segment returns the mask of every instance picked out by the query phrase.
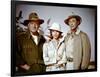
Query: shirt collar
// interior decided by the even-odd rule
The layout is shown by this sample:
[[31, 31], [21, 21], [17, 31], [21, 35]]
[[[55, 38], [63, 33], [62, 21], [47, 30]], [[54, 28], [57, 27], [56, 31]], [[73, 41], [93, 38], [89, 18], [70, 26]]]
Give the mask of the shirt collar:
[[37, 38], [38, 36], [33, 35], [31, 32], [30, 33], [33, 38]]
[[[80, 29], [78, 27], [77, 30], [75, 33], [77, 36], [80, 32]], [[69, 29], [68, 34], [71, 34], [71, 30], [70, 31]]]
[[[30, 31], [27, 31], [26, 35], [27, 34], [29, 39], [33, 37], [31, 36], [35, 37]], [[41, 35], [39, 35], [38, 37], [40, 40], [41, 36]]]
[[[64, 37], [60, 38], [59, 39], [58, 41], [60, 45], [61, 42], [64, 42]], [[54, 41], [57, 42], [57, 40], [53, 39], [52, 39], [53, 43]]]

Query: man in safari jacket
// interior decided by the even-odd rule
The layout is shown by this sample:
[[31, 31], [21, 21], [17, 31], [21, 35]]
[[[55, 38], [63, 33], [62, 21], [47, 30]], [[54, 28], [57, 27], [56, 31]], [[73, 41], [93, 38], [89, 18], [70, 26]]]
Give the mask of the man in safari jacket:
[[33, 12], [29, 14], [29, 19], [24, 21], [24, 23], [27, 23], [28, 31], [16, 36], [17, 40], [16, 44], [17, 49], [16, 54], [16, 65], [18, 68], [18, 73], [23, 74], [34, 74], [41, 73], [45, 72], [45, 67], [43, 59], [43, 45], [45, 41], [44, 37], [38, 33], [38, 30], [40, 26], [44, 21], [43, 19], [39, 19], [38, 15], [36, 14], [38, 13]]
[[79, 25], [80, 25], [82, 20], [80, 16], [76, 15], [71, 15], [66, 19], [64, 20], [65, 24], [67, 24], [70, 28], [70, 30], [68, 32], [66, 37], [65, 38], [66, 50], [67, 62], [66, 66], [66, 70], [79, 70], [79, 69], [83, 70], [87, 69], [90, 61], [91, 53], [91, 48], [90, 41], [87, 34], [79, 29]]

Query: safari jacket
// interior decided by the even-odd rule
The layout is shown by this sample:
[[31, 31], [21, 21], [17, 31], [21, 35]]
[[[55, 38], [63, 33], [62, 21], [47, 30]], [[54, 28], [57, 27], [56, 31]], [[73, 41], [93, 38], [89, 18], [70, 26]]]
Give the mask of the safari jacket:
[[[90, 61], [91, 53], [91, 48], [90, 41], [86, 33], [82, 32], [83, 31], [78, 30], [76, 34], [72, 37], [74, 40], [72, 46], [73, 50], [72, 54], [73, 62], [72, 60], [74, 67], [73, 65], [73, 70], [86, 69], [87, 69]], [[66, 37], [65, 38], [65, 42], [66, 46], [70, 44], [69, 42], [68, 44], [69, 37], [70, 39], [71, 34], [72, 33], [68, 32]], [[66, 48], [66, 54], [67, 58], [70, 57], [70, 55], [69, 57], [70, 52], [67, 52], [68, 48]], [[68, 61], [67, 62], [68, 65], [68, 62], [70, 63], [72, 63]], [[71, 47], [70, 45], [69, 48]]]
[[45, 41], [46, 40], [42, 37], [44, 36], [39, 35], [38, 41], [39, 41], [38, 45], [36, 45], [32, 37], [29, 32], [25, 32], [27, 33], [24, 33], [20, 35], [19, 35], [15, 38], [17, 38], [16, 41], [17, 46], [16, 44], [17, 49], [16, 54], [16, 65], [18, 66], [26, 64], [30, 66], [30, 69], [29, 70], [24, 72], [25, 74], [25, 72], [28, 73], [32, 73], [32, 74], [36, 73], [40, 73], [45, 72], [45, 67], [43, 59], [43, 45]]
[[[55, 40], [51, 40], [50, 42], [44, 44], [43, 49], [43, 57], [45, 64], [47, 67], [46, 66], [46, 71], [60, 71], [58, 70], [62, 71], [60, 70], [65, 70], [66, 57], [65, 54], [65, 46], [64, 41], [60, 40], [58, 46]], [[64, 65], [61, 67], [56, 66], [58, 65], [62, 65], [60, 64]], [[48, 65], [53, 65], [51, 66]]]

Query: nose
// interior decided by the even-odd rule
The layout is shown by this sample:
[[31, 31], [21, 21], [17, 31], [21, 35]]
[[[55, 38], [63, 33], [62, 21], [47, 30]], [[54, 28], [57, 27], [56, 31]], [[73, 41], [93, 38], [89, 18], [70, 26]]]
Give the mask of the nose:
[[32, 24], [33, 28], [37, 28], [39, 26], [36, 24]]
[[38, 26], [35, 24], [32, 26], [35, 28]]
[[58, 31], [54, 31], [55, 35], [57, 32]]
[[70, 26], [73, 27], [74, 25], [74, 23], [71, 23]]

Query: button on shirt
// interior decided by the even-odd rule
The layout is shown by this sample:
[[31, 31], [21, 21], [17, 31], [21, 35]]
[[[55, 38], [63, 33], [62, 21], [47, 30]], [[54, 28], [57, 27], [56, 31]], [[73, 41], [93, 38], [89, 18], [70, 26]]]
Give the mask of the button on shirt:
[[74, 36], [79, 34], [80, 32], [80, 30], [78, 28], [77, 30], [73, 35], [70, 30], [68, 33], [69, 34], [70, 34], [69, 38], [66, 45], [67, 56], [73, 58], [73, 54], [72, 54], [74, 50], [74, 47], [73, 46], [75, 37]]
[[[73, 39], [75, 39], [74, 36], [79, 34], [80, 32], [80, 30], [78, 28], [77, 30], [73, 35], [70, 30], [68, 33], [69, 34], [70, 34], [69, 38], [66, 45], [66, 51], [67, 59], [68, 57], [73, 58], [74, 46], [73, 45], [75, 40]], [[69, 70], [73, 70], [74, 66], [74, 63], [72, 62], [67, 62], [67, 64], [66, 69]]]
[[73, 36], [70, 36], [66, 46], [67, 56], [68, 57], [74, 58], [73, 57], [72, 53], [73, 51], [73, 46], [74, 38], [71, 37]]

